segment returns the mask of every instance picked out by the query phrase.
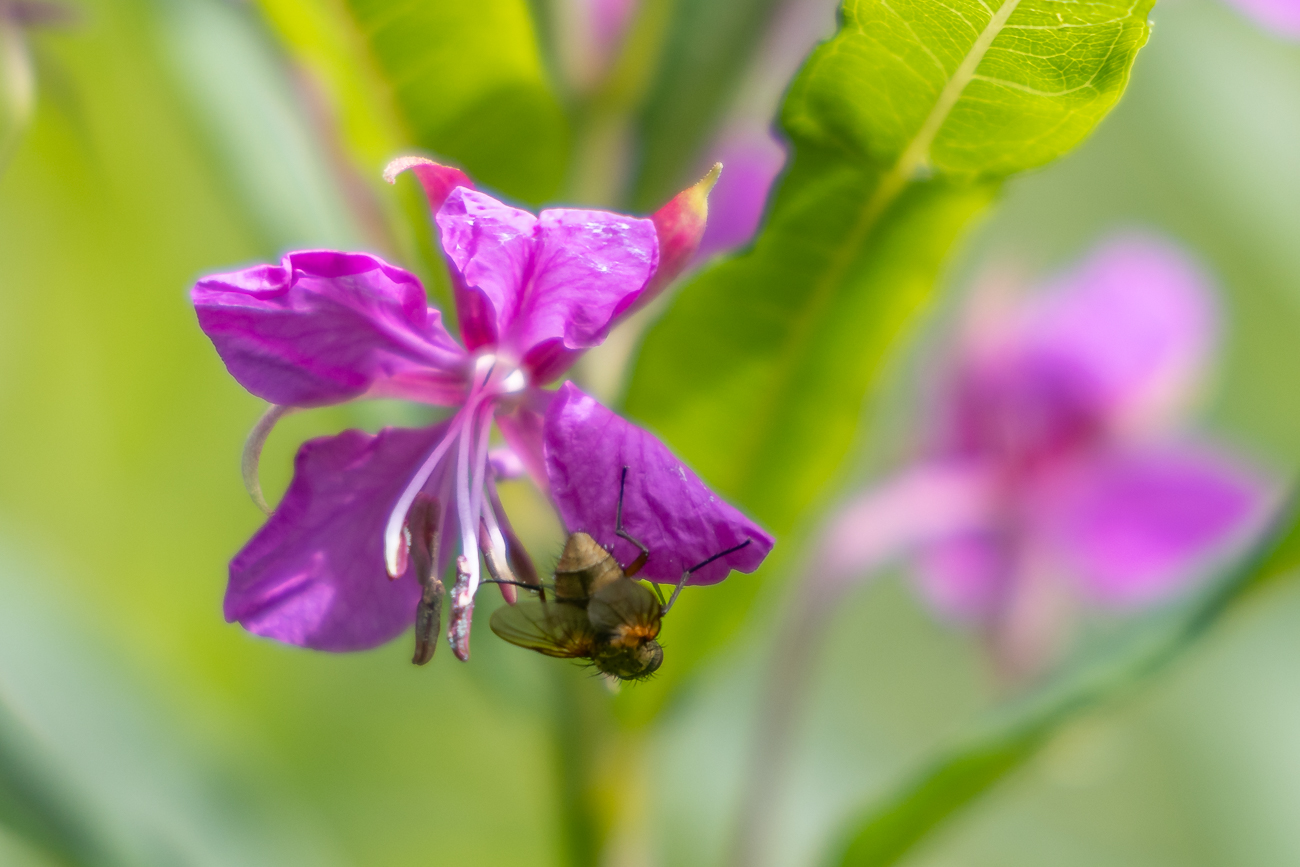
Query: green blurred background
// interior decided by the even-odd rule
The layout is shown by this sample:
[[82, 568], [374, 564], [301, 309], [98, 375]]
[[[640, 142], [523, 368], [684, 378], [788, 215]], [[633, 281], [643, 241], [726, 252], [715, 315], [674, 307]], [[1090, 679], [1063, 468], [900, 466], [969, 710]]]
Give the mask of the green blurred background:
[[[445, 650], [425, 669], [409, 665], [407, 641], [351, 656], [315, 654], [256, 639], [220, 617], [226, 562], [261, 521], [238, 480], [239, 448], [262, 407], [227, 376], [187, 306], [186, 289], [199, 274], [275, 257], [290, 246], [379, 248], [442, 286], [409, 189], [373, 186], [395, 140], [386, 111], [359, 98], [330, 121], [344, 130], [349, 156], [322, 138], [313, 81], [330, 81], [331, 19], [311, 3], [85, 0], [74, 27], [30, 32], [40, 90], [35, 114], [0, 178], [0, 765], [0, 864], [51, 865], [106, 851], [120, 863], [229, 865], [552, 864], [562, 859], [564, 738], [602, 689], [562, 664], [499, 643], [480, 622], [471, 661], [458, 665]], [[1194, 249], [1222, 285], [1226, 332], [1217, 379], [1204, 411], [1210, 427], [1280, 474], [1300, 458], [1300, 110], [1300, 48], [1266, 35], [1217, 0], [1162, 0], [1127, 96], [1084, 147], [1049, 168], [1012, 182], [994, 213], [969, 235], [946, 277], [948, 309], [988, 262], [1014, 259], [1033, 272], [1069, 263], [1111, 229], [1157, 228]], [[916, 865], [1293, 865], [1300, 859], [1300, 593], [1287, 584], [1244, 609], [1141, 695], [1070, 724], [1032, 764], [917, 851]], [[862, 588], [835, 621], [781, 812], [779, 864], [814, 864], [847, 815], [994, 699], [976, 642], [933, 623], [898, 575]], [[795, 547], [761, 575], [730, 580], [762, 582], [758, 603], [649, 726], [627, 723], [593, 749], [596, 777], [620, 792], [608, 864], [720, 864], [743, 778], [749, 720]], [[483, 103], [451, 79], [438, 94], [398, 93], [398, 103], [446, 97], [416, 140], [436, 142], [490, 184], [524, 201], [615, 200], [600, 157], [649, 67], [633, 55], [594, 96], [526, 84], [555, 66], [530, 22], [551, 28], [543, 6], [494, 2], [461, 6], [447, 17], [498, 16], [499, 45], [475, 56], [502, 81]], [[297, 442], [345, 427], [419, 421], [418, 411], [387, 403], [315, 411], [290, 418], [273, 435], [262, 470], [268, 492], [283, 490]], [[871, 408], [852, 476], [865, 479], [904, 443], [921, 345], [894, 363], [890, 390]], [[552, 132], [522, 161], [513, 142], [491, 149], [465, 131], [486, 105]], [[554, 552], [561, 532], [537, 496], [517, 484], [506, 493], [535, 552]], [[671, 4], [649, 3], [630, 39], [650, 42]], [[31, 802], [68, 817], [63, 836], [43, 837]], [[695, 168], [687, 155], [658, 184], [669, 191]], [[306, 49], [285, 35], [315, 33]], [[562, 108], [579, 121], [561, 130]]]

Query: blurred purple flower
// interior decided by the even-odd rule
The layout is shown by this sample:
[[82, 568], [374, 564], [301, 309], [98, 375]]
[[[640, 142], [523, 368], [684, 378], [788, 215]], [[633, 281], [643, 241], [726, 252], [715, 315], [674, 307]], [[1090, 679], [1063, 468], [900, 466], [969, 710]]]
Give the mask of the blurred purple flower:
[[[643, 576], [676, 583], [678, 560], [697, 562], [747, 537], [756, 542], [691, 577], [696, 584], [721, 580], [731, 568], [753, 569], [772, 546], [764, 532], [710, 493], [653, 438], [567, 385], [558, 393], [543, 389], [585, 350], [600, 343], [617, 320], [668, 280], [698, 242], [703, 226], [701, 194], [688, 190], [649, 220], [592, 210], [552, 209], [533, 216], [476, 191], [461, 171], [410, 157], [391, 164], [387, 178], [411, 168], [427, 192], [453, 279], [463, 346], [448, 333], [416, 277], [369, 255], [324, 251], [291, 252], [279, 263], [203, 278], [191, 292], [200, 323], [235, 379], [277, 408], [322, 406], [364, 397], [395, 397], [454, 409], [450, 418], [424, 429], [387, 429], [374, 436], [356, 430], [304, 443], [297, 456], [293, 482], [266, 524], [232, 561], [224, 613], [254, 633], [313, 648], [336, 651], [367, 649], [393, 638], [422, 615], [436, 628], [443, 590], [436, 577], [452, 554], [438, 539], [458, 541], [449, 638], [458, 656], [467, 657], [472, 604], [480, 582], [479, 553], [495, 574], [535, 573], [501, 509], [495, 479], [525, 468], [545, 491], [554, 484], [554, 498], [568, 526], [612, 541], [614, 503], [623, 466], [629, 469], [624, 525], [631, 534], [656, 543]], [[493, 421], [514, 454], [488, 454]], [[270, 424], [255, 430], [254, 461]]]
[[640, 5], [639, 0], [561, 0], [552, 6], [554, 28], [553, 32], [565, 78], [570, 85], [579, 91], [588, 92], [595, 90], [610, 72], [624, 43], [630, 25]]
[[766, 128], [753, 125], [743, 125], [720, 136], [710, 152], [717, 160], [727, 167], [710, 196], [709, 222], [697, 254], [700, 259], [743, 246], [754, 236], [765, 208], [769, 190], [784, 164], [786, 156], [785, 149]]
[[700, 247], [699, 259], [745, 246], [753, 239], [762, 219], [772, 185], [785, 164], [788, 150], [772, 129], [778, 105], [794, 75], [817, 42], [835, 33], [838, 0], [784, 0], [774, 6], [772, 19], [729, 108], [727, 117], [704, 152], [704, 165], [720, 162], [728, 167], [711, 196], [709, 225]]
[[1149, 605], [1179, 592], [1197, 573], [1197, 567], [1259, 525], [1269, 499], [1262, 481], [1221, 450], [1186, 438], [1177, 429], [1213, 346], [1215, 315], [1205, 278], [1181, 251], [1165, 242], [1130, 236], [1104, 244], [1083, 265], [1040, 292], [977, 316], [944, 377], [925, 455], [916, 464], [853, 500], [830, 524], [820, 557], [829, 580], [844, 582], [906, 552], [916, 557], [923, 594], [940, 614], [983, 626], [1006, 674], [1018, 677], [1035, 672], [1053, 654], [1073, 598], [1123, 610]]
[[1292, 40], [1300, 40], [1300, 0], [1231, 0], [1232, 4], [1258, 24], [1277, 35]]

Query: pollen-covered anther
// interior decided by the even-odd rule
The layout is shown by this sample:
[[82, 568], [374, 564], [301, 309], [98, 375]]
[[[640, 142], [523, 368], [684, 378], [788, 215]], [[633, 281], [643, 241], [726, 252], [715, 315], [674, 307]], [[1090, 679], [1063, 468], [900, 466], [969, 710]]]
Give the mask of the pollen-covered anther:
[[452, 608], [448, 626], [448, 640], [455, 655], [462, 661], [467, 661], [469, 657], [469, 645], [474, 603], [474, 596], [471, 586], [470, 562], [465, 555], [459, 555], [456, 560], [457, 579], [452, 591]]

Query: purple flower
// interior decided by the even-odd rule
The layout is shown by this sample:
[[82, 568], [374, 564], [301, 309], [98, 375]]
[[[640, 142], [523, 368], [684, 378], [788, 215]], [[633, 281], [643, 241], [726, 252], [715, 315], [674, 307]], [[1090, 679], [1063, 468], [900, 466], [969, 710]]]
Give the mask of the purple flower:
[[[443, 590], [436, 576], [456, 557], [449, 636], [458, 656], [466, 658], [473, 602], [481, 580], [479, 553], [491, 572], [535, 582], [535, 572], [502, 511], [495, 481], [525, 470], [553, 496], [567, 525], [612, 544], [617, 491], [623, 467], [628, 467], [625, 527], [652, 547], [644, 577], [677, 583], [684, 569], [747, 537], [754, 543], [691, 576], [695, 584], [720, 580], [732, 568], [753, 570], [772, 545], [762, 530], [714, 496], [650, 435], [601, 407], [568, 383], [557, 393], [542, 387], [562, 374], [584, 350], [600, 343], [617, 320], [667, 283], [697, 244], [702, 230], [702, 194], [686, 191], [649, 220], [592, 210], [551, 209], [534, 216], [477, 191], [461, 172], [414, 157], [390, 165], [387, 178], [412, 168], [427, 192], [454, 283], [462, 342], [451, 337], [415, 276], [367, 254], [315, 251], [289, 253], [281, 262], [203, 278], [191, 292], [198, 318], [232, 375], [252, 393], [272, 403], [271, 421], [287, 408], [325, 406], [363, 397], [395, 397], [452, 409], [449, 418], [424, 429], [386, 429], [375, 435], [352, 430], [303, 444], [296, 458], [294, 479], [269, 520], [231, 562], [225, 616], [260, 635], [316, 649], [342, 651], [370, 648], [396, 636], [420, 617], [436, 625]], [[489, 447], [494, 423], [512, 450], [493, 453]], [[267, 432], [269, 423], [255, 429], [252, 464]]]
[[982, 625], [1008, 674], [1030, 674], [1048, 659], [1063, 635], [1061, 617], [1076, 599], [1120, 610], [1150, 605], [1184, 589], [1204, 562], [1257, 526], [1269, 499], [1259, 479], [1220, 449], [1189, 438], [1178, 429], [1214, 342], [1214, 313], [1205, 279], [1183, 253], [1165, 242], [1129, 236], [1106, 243], [1081, 266], [1038, 293], [985, 311], [966, 333], [942, 381], [925, 453], [915, 464], [850, 503], [830, 524], [822, 557], [829, 580], [843, 582], [904, 552], [915, 557], [922, 592], [940, 614]]
[[589, 92], [599, 87], [614, 65], [640, 4], [638, 0], [564, 0], [553, 5], [554, 35], [561, 65], [568, 83], [579, 91]]

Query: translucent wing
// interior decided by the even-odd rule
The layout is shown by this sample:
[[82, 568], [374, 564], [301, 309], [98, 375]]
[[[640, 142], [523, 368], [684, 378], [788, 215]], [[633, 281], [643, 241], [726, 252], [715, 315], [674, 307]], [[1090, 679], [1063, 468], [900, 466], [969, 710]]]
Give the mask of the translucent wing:
[[653, 593], [639, 582], [624, 578], [602, 588], [593, 596], [587, 607], [589, 621], [598, 633], [620, 635], [631, 633], [643, 639], [652, 638], [658, 634], [662, 611], [661, 605]]
[[596, 639], [595, 633], [585, 611], [577, 606], [554, 602], [545, 603], [538, 600], [522, 600], [514, 605], [505, 605], [493, 612], [490, 622], [491, 631], [507, 642], [554, 657], [567, 658], [587, 657], [591, 655]]

